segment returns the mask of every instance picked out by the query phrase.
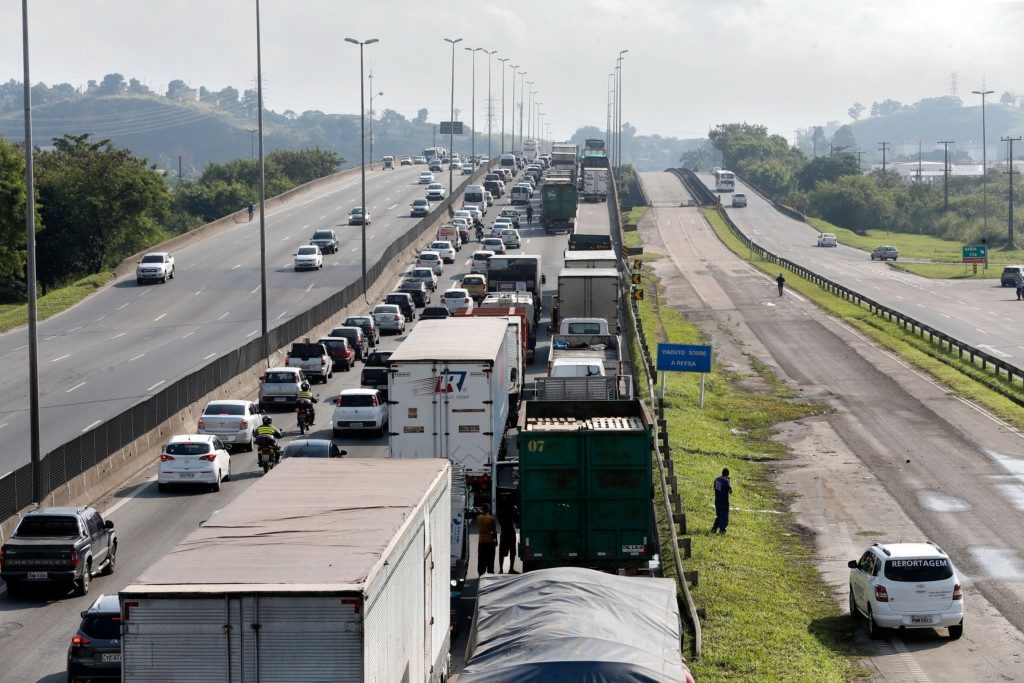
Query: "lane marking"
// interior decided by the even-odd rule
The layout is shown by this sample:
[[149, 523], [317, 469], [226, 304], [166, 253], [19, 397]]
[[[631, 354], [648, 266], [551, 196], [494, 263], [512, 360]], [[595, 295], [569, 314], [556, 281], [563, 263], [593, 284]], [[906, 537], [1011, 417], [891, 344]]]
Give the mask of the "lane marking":
[[204, 357], [203, 360], [208, 360], [212, 358], [216, 355], [216, 352], [213, 352]]
[[195, 331], [191, 331], [180, 337], [183, 339], [195, 334]]
[[26, 344], [14, 348], [12, 351], [18, 351], [26, 348], [29, 346]]
[[242, 264], [236, 264], [230, 269], [232, 270], [236, 269], [242, 266], [240, 265]]
[[72, 354], [65, 354], [65, 355], [55, 358], [50, 362], [57, 362], [64, 359], [68, 358]]
[[[392, 210], [396, 208], [398, 205], [397, 203], [388, 207], [388, 210]], [[375, 206], [374, 208], [376, 208]]]
[[145, 356], [147, 354], [143, 353], [129, 359], [128, 363], [139, 359]]
[[129, 305], [130, 302], [127, 302], [116, 308], [117, 311], [121, 310]]
[[287, 312], [287, 309], [283, 311], [274, 319], [279, 319], [285, 316]]
[[100, 424], [102, 424], [103, 420], [97, 420], [92, 423], [91, 423], [81, 430], [82, 433], [84, 433], [99, 425]]
[[974, 328], [980, 333], [988, 335], [987, 334], [989, 333], [979, 328]]
[[161, 380], [159, 381], [148, 388], [147, 391], [151, 391], [153, 390], [157, 387], [165, 383], [165, 380]]
[[246, 335], [246, 337], [249, 337], [254, 336], [258, 334], [258, 332], [257, 330], [253, 330], [253, 331]]
[[121, 337], [126, 336], [127, 332], [122, 332], [108, 339], [108, 341], [111, 341], [117, 339]]
[[166, 317], [167, 314], [165, 313], [158, 316], [158, 317], [153, 320], [153, 322], [156, 322], [160, 320], [165, 317]]
[[254, 294], [258, 291], [259, 291], [261, 286], [257, 286], [257, 287], [252, 290], [251, 290], [250, 294]]
[[71, 393], [77, 389], [80, 388], [86, 384], [86, 382], [84, 381], [67, 390], [64, 392], [67, 394]]
[[217, 318], [217, 321], [221, 320], [229, 315], [229, 312], [226, 312], [221, 315], [221, 316]]
[[312, 288], [314, 283], [310, 283], [307, 287], [305, 291], [307, 294]]

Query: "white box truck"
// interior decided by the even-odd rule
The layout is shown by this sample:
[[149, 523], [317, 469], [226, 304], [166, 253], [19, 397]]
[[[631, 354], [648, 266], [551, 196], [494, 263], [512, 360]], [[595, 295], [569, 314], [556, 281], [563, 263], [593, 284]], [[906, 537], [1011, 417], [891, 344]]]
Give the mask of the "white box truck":
[[607, 320], [610, 328], [614, 329], [617, 325], [619, 305], [619, 272], [613, 268], [566, 268], [561, 271], [558, 277], [558, 292], [552, 303], [552, 329], [558, 329], [560, 319], [571, 317], [593, 317]]
[[606, 168], [582, 168], [583, 190], [582, 195], [583, 201], [607, 201], [608, 190], [609, 186], [609, 170]]
[[443, 320], [421, 320], [389, 358], [390, 454], [392, 458], [446, 458], [465, 467], [470, 490], [482, 500], [489, 500], [492, 467], [504, 450], [504, 436], [508, 417], [510, 371], [506, 346], [509, 342], [508, 321], [498, 317], [456, 317]]
[[450, 569], [442, 554], [451, 547], [451, 466], [446, 460], [287, 459], [192, 532], [121, 592], [123, 681], [190, 681], [438, 681], [448, 676]]
[[615, 252], [611, 250], [564, 250], [564, 268], [616, 268], [618, 260]]

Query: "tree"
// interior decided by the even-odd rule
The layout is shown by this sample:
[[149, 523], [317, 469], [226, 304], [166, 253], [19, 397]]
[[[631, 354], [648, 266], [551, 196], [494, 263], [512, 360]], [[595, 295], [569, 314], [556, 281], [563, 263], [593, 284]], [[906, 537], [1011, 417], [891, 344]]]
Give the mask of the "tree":
[[22, 149], [0, 137], [0, 279], [15, 278], [24, 281], [25, 247], [25, 215], [26, 199], [25, 174], [25, 157]]
[[851, 125], [844, 125], [839, 128], [833, 136], [832, 143], [834, 147], [845, 147], [847, 151], [854, 152], [858, 147]]
[[240, 101], [247, 114], [250, 119], [255, 119], [257, 116], [258, 104], [258, 94], [256, 90], [252, 89], [246, 89], [243, 94]]
[[414, 122], [418, 124], [423, 124], [427, 123], [428, 115], [428, 108], [420, 108], [417, 112]]
[[38, 154], [37, 186], [39, 190], [40, 212], [44, 229], [39, 232], [40, 260], [40, 278], [51, 284], [57, 283], [112, 267], [123, 258], [158, 240], [162, 235], [158, 222], [169, 209], [170, 195], [162, 175], [148, 166], [145, 159], [135, 157], [129, 150], [117, 148], [107, 140], [91, 142], [88, 135], [66, 135], [53, 140], [53, 149]]
[[112, 73], [104, 76], [95, 94], [108, 96], [120, 94], [126, 89], [127, 84], [123, 76], [118, 73]]
[[876, 102], [872, 103], [870, 115], [873, 117], [885, 117], [896, 113], [906, 108], [899, 102], [891, 99], [887, 99], [880, 103]]
[[848, 154], [838, 154], [833, 156], [821, 156], [811, 160], [797, 173], [797, 178], [800, 189], [807, 191], [813, 190], [819, 183], [834, 181], [845, 175], [855, 175], [859, 173], [856, 155]]
[[184, 91], [189, 90], [187, 85], [182, 79], [175, 79], [170, 82], [167, 89], [166, 96], [169, 99], [178, 99], [183, 96]]
[[818, 184], [811, 195], [812, 205], [822, 218], [834, 224], [864, 234], [867, 229], [889, 225], [896, 209], [892, 196], [876, 184], [875, 177], [857, 174], [844, 176], [833, 181], [824, 181]]
[[137, 94], [153, 94], [151, 89], [136, 78], [130, 78], [128, 82], [127, 91], [128, 93]]
[[856, 102], [848, 109], [848, 113], [851, 118], [855, 121], [859, 120], [860, 117], [866, 108], [860, 102]]
[[276, 150], [267, 155], [267, 161], [275, 163], [286, 177], [297, 185], [309, 182], [336, 172], [344, 162], [343, 158], [333, 151], [316, 148], [299, 151], [289, 150]]
[[1008, 91], [1004, 91], [1000, 98], [1000, 103], [1007, 105], [1013, 106], [1016, 102], [1016, 98], [1013, 93]]

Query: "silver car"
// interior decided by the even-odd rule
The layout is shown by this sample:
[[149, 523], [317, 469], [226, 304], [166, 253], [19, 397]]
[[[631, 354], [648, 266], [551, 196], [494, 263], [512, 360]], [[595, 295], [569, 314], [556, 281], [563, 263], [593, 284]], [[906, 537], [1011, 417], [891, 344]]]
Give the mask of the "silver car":
[[271, 405], [282, 405], [292, 407], [296, 404], [301, 383], [307, 380], [298, 368], [278, 366], [267, 369], [260, 379], [259, 402], [261, 409]]
[[423, 282], [430, 291], [435, 291], [437, 287], [437, 277], [431, 267], [416, 267], [403, 274], [403, 277], [408, 280]]
[[405, 331], [406, 321], [398, 305], [388, 304], [378, 304], [372, 311], [373, 318], [381, 332], [390, 331], [396, 334], [400, 334]]
[[246, 400], [215, 400], [208, 404], [198, 422], [197, 434], [217, 436], [225, 446], [234, 451], [236, 447], [244, 451], [252, 451], [254, 431], [261, 423], [262, 416], [256, 404]]

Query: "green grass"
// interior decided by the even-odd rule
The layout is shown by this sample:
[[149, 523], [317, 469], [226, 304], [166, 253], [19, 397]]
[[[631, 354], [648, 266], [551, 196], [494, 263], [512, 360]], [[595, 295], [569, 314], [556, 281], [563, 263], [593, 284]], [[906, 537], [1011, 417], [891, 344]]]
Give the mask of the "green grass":
[[969, 267], [965, 268], [961, 261], [963, 243], [928, 235], [905, 233], [890, 233], [883, 230], [868, 230], [865, 236], [816, 218], [808, 218], [808, 223], [819, 232], [830, 232], [836, 234], [840, 243], [870, 252], [876, 247], [882, 245], [893, 245], [899, 250], [900, 258], [923, 259], [934, 263], [920, 264], [901, 262], [895, 267], [926, 277], [946, 279], [981, 278], [999, 278], [1003, 265], [1024, 263], [1024, 250], [1009, 250], [993, 249], [989, 251], [990, 263], [987, 270], [979, 266], [977, 276]]
[[[699, 586], [690, 589], [698, 607], [705, 609], [702, 659], [692, 664], [696, 678], [703, 681], [752, 681], [785, 680], [843, 681], [863, 674], [855, 662], [866, 654], [853, 647], [852, 624], [840, 612], [814, 565], [811, 546], [798, 534], [782, 494], [772, 486], [768, 462], [785, 456], [784, 446], [770, 439], [775, 424], [823, 411], [822, 405], [791, 401], [790, 389], [762, 363], [752, 363], [753, 373], [768, 388], [764, 394], [747, 391], [738, 384], [747, 378], [716, 366], [706, 379], [705, 409], [698, 408], [700, 375], [668, 373], [666, 407], [671, 447], [693, 544], [693, 557], [685, 562], [686, 569], [699, 571]], [[643, 268], [645, 299], [640, 305], [640, 321], [649, 342], [706, 343], [705, 334], [659, 298], [659, 285], [649, 265]], [[724, 466], [730, 468], [734, 489], [729, 534], [723, 537], [708, 534], [713, 518], [712, 482]], [[663, 547], [663, 557], [671, 558], [671, 548]]]
[[[100, 273], [83, 278], [68, 286], [52, 290], [37, 300], [37, 314], [40, 321], [69, 308], [100, 288], [114, 278], [113, 272], [105, 271]], [[0, 306], [0, 332], [5, 332], [16, 327], [27, 324], [27, 304], [8, 304]]]
[[[898, 324], [875, 315], [866, 308], [831, 294], [812, 282], [794, 273], [786, 273], [787, 285], [806, 297], [827, 312], [847, 322], [883, 347], [897, 354], [944, 385], [949, 393], [967, 399], [980, 405], [1019, 428], [1024, 429], [1024, 408], [1010, 398], [1024, 399], [1024, 386], [981, 368], [980, 363], [971, 363], [966, 357], [962, 359], [955, 353], [906, 330]], [[720, 239], [737, 255], [749, 261], [748, 251], [713, 209], [701, 209]], [[777, 274], [779, 267], [755, 256], [751, 264], [771, 276]]]
[[647, 206], [637, 206], [622, 215], [622, 224], [633, 224], [637, 226], [649, 209]]

